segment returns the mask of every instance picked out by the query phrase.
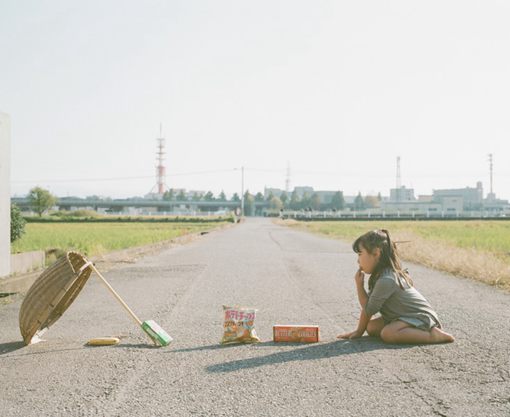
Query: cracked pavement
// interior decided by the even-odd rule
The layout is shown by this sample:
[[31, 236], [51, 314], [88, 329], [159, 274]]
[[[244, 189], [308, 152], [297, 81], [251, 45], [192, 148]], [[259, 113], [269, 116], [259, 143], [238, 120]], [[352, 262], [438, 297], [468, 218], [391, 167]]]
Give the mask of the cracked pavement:
[[[17, 321], [20, 301], [0, 307], [0, 413], [2, 417], [39, 416], [432, 416], [510, 416], [510, 294], [486, 285], [412, 264], [407, 264], [416, 286], [427, 298], [438, 313], [445, 329], [456, 337], [456, 343], [446, 345], [400, 346], [383, 344], [380, 340], [368, 337], [353, 341], [335, 340], [338, 333], [354, 329], [359, 311], [353, 277], [357, 268], [355, 255], [348, 244], [276, 225], [267, 219], [249, 219], [238, 226], [210, 233], [184, 246], [170, 248], [107, 272], [105, 276], [142, 320], [154, 319], [174, 338], [174, 342], [166, 348], [154, 348], [94, 275], [65, 315], [44, 335], [45, 342], [23, 347]], [[220, 346], [223, 304], [240, 304], [258, 309], [255, 326], [262, 343], [254, 345]], [[271, 342], [274, 323], [320, 324], [321, 342], [317, 344], [275, 344]], [[94, 348], [83, 346], [91, 337], [123, 335], [120, 345]]]

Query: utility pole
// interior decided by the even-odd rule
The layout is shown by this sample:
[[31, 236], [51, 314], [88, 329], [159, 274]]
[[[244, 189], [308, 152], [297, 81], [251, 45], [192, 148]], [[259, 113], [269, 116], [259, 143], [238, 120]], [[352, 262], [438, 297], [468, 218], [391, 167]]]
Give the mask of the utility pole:
[[492, 153], [488, 155], [489, 159], [490, 169], [490, 198], [491, 200], [494, 196], [493, 191], [493, 155]]
[[245, 200], [244, 193], [244, 166], [242, 166], [241, 169], [241, 174], [242, 172], [241, 179], [241, 216], [244, 216], [244, 198]]
[[285, 186], [285, 190], [288, 196], [290, 190], [291, 174], [290, 163], [289, 161], [287, 164], [287, 169]]
[[401, 159], [399, 155], [397, 158], [397, 163], [396, 182], [396, 193], [397, 201], [400, 201], [401, 199], [401, 176], [400, 161]]
[[157, 191], [158, 195], [163, 196], [165, 189], [165, 180], [166, 170], [164, 164], [163, 164], [165, 152], [164, 147], [165, 149], [165, 140], [162, 135], [162, 125], [160, 122], [160, 135], [157, 139], [158, 143], [157, 162], [158, 160], [157, 173]]

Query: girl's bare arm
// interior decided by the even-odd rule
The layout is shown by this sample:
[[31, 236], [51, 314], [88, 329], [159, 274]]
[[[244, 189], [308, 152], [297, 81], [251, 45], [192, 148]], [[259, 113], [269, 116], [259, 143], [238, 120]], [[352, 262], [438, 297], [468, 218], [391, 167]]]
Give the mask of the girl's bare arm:
[[361, 311], [356, 332], [357, 333], [361, 336], [363, 335], [367, 328], [369, 322], [371, 318], [371, 316], [367, 314], [364, 308], [362, 308]]
[[356, 274], [355, 277], [357, 292], [359, 302], [362, 309], [366, 306], [368, 300], [368, 296], [364, 287], [364, 273], [359, 269]]
[[371, 315], [368, 315], [365, 311], [365, 307], [368, 300], [368, 296], [364, 288], [364, 273], [359, 269], [355, 275], [355, 279], [357, 290], [358, 298], [361, 308], [360, 319], [359, 317], [358, 325], [356, 330], [351, 332], [339, 335], [338, 338], [345, 339], [352, 339], [361, 337], [365, 332], [371, 317]]

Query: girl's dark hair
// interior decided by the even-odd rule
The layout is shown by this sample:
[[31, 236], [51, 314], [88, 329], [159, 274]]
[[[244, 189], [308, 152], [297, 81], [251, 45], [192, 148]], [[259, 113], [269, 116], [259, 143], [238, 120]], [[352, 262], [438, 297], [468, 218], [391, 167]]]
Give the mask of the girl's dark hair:
[[352, 246], [355, 253], [361, 253], [361, 246], [370, 253], [373, 253], [376, 248], [380, 248], [381, 254], [379, 261], [371, 275], [368, 283], [370, 291], [374, 287], [375, 283], [385, 269], [390, 269], [397, 274], [400, 287], [404, 289], [400, 278], [404, 279], [409, 286], [413, 286], [413, 283], [407, 271], [402, 268], [400, 258], [395, 244], [391, 239], [388, 230], [382, 229], [368, 232], [356, 239]]

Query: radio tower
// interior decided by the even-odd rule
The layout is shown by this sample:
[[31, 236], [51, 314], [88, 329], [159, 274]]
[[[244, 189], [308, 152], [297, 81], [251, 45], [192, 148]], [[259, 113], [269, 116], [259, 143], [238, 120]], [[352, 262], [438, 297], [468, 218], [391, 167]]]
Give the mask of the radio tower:
[[166, 185], [165, 179], [166, 175], [166, 169], [163, 164], [165, 152], [165, 140], [162, 135], [162, 125], [160, 122], [160, 136], [156, 139], [158, 143], [157, 159], [158, 165], [156, 168], [157, 185], [156, 183], [157, 190], [157, 194], [161, 196], [164, 194]]

